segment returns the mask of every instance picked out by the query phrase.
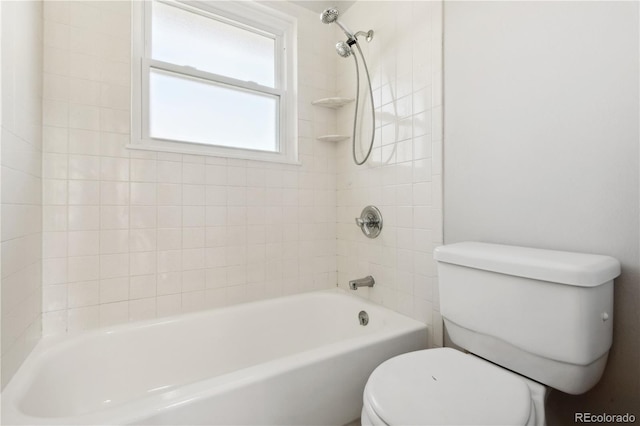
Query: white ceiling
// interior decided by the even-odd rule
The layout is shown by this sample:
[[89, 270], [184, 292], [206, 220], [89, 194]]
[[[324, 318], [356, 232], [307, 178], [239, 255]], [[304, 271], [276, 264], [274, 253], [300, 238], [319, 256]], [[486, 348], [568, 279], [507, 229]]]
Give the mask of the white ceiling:
[[355, 0], [351, 1], [352, 0], [291, 0], [291, 3], [301, 6], [315, 12], [319, 14], [326, 9], [332, 7], [336, 7], [342, 12], [346, 11], [349, 7], [355, 3]]

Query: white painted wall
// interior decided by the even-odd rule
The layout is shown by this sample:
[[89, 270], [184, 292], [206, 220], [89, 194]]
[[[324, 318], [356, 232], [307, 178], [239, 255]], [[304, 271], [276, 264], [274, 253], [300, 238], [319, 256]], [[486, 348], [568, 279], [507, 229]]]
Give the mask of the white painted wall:
[[445, 118], [444, 232], [446, 243], [474, 240], [611, 255], [622, 261], [623, 273], [615, 285], [615, 322], [614, 345], [603, 381], [585, 396], [571, 397], [556, 392], [550, 399], [550, 418], [562, 423], [572, 422], [574, 410], [612, 413], [640, 407], [640, 318], [639, 238], [638, 101], [638, 2], [450, 2], [446, 4], [444, 44]]
[[38, 1], [2, 2], [1, 40], [2, 88], [1, 92], [2, 116], [1, 178], [2, 186], [1, 209], [2, 222], [1, 239], [1, 294], [2, 304], [1, 353], [2, 387], [6, 384], [29, 353], [41, 335], [41, 293], [42, 195], [41, 162], [42, 130], [41, 126], [42, 68], [42, 3]]

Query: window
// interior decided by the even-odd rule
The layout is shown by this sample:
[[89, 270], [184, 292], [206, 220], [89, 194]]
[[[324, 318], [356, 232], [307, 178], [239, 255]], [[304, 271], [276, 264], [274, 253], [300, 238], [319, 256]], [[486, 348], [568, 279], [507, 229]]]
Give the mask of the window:
[[296, 110], [294, 57], [295, 19], [253, 2], [183, 2], [171, 0], [151, 0], [133, 3], [134, 58], [132, 64], [133, 103], [132, 107], [133, 137], [131, 148], [158, 150], [274, 161], [295, 162], [297, 158], [296, 145]]

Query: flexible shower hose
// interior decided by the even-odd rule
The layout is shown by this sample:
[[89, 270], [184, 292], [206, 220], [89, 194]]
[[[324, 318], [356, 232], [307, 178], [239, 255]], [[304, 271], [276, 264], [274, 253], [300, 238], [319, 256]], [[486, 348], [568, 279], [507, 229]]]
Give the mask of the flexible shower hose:
[[375, 114], [372, 90], [369, 72], [365, 59], [358, 42], [356, 39], [355, 44], [363, 62], [368, 84], [371, 103], [372, 123], [372, 132], [370, 144], [368, 151], [364, 159], [360, 163], [358, 160], [356, 154], [356, 135], [358, 111], [360, 96], [360, 74], [358, 61], [355, 54], [353, 56], [355, 62], [356, 70], [357, 83], [355, 108], [353, 124], [352, 145], [352, 151], [353, 159], [356, 165], [363, 165], [368, 159], [372, 151], [375, 135]]

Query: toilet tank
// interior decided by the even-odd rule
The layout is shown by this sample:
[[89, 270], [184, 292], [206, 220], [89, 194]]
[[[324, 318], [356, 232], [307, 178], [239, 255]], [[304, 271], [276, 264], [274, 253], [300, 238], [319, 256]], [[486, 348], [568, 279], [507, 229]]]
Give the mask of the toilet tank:
[[613, 306], [613, 279], [620, 274], [620, 263], [613, 257], [474, 242], [465, 242], [437, 247], [433, 254], [438, 266], [441, 311], [449, 336], [454, 343], [479, 356], [556, 389], [572, 394], [584, 393], [598, 382], [604, 370], [612, 338]]

